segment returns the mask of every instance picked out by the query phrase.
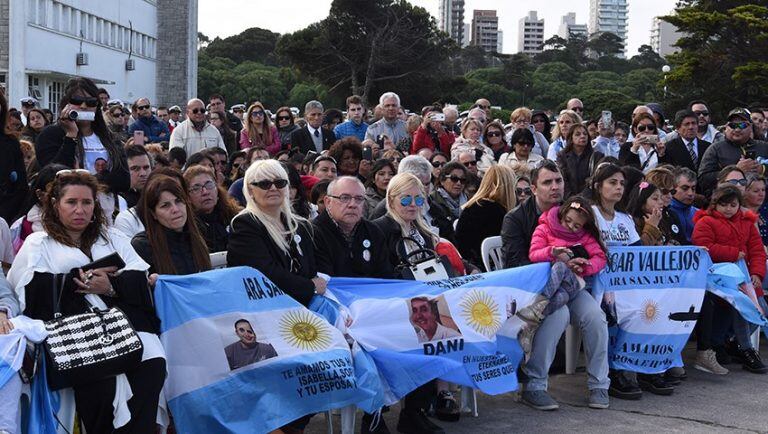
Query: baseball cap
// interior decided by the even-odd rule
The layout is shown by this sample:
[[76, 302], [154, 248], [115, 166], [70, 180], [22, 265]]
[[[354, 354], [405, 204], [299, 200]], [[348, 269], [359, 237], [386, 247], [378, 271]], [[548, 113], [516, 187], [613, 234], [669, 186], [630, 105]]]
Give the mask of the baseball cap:
[[727, 119], [729, 122], [732, 118], [737, 117], [741, 118], [748, 122], [751, 122], [751, 113], [748, 109], [744, 108], [735, 108], [729, 112]]

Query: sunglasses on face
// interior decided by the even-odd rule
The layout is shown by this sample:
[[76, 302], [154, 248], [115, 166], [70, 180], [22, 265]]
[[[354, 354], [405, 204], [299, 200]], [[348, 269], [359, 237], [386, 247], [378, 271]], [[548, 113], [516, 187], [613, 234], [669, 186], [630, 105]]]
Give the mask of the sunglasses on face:
[[487, 135], [489, 137], [501, 137], [503, 133], [496, 131], [492, 132], [488, 132]]
[[116, 118], [121, 117], [125, 116], [124, 115], [124, 113], [120, 112], [115, 112], [117, 113], [112, 113], [111, 116]]
[[196, 114], [204, 114], [208, 111], [204, 108], [196, 108], [191, 110], [191, 113]]
[[641, 133], [647, 131], [652, 132], [656, 132], [656, 126], [652, 124], [647, 124], [649, 125], [643, 124], [639, 124], [636, 128], [639, 133]]
[[531, 188], [527, 187], [525, 188], [517, 188], [515, 189], [516, 195], [521, 196], [523, 195], [530, 196], [532, 192], [531, 193]]
[[288, 184], [288, 180], [282, 179], [277, 179], [275, 180], [264, 180], [260, 181], [252, 182], [250, 184], [263, 190], [270, 190], [273, 185], [278, 189], [285, 188]]
[[262, 117], [264, 116], [264, 112], [262, 111], [253, 111], [251, 114], [252, 117]]
[[572, 108], [572, 111], [581, 112], [583, 112], [583, 107], [576, 107]]
[[477, 166], [477, 161], [470, 161], [463, 163], [463, 165], [468, 166]]
[[150, 108], [150, 105], [143, 105], [141, 106], [137, 106], [137, 110], [145, 110]]
[[99, 99], [95, 97], [84, 97], [74, 96], [69, 98], [69, 103], [73, 105], [79, 106], [85, 103], [87, 107], [95, 107], [98, 105]]
[[276, 118], [280, 121], [288, 121], [292, 118], [289, 116], [279, 116]]
[[451, 176], [445, 176], [444, 179], [452, 181], [454, 183], [466, 183], [466, 178], [461, 177], [453, 175], [449, 175]]
[[741, 179], [731, 179], [726, 181], [726, 182], [735, 186], [735, 185], [746, 186], [747, 184], [747, 180], [743, 178]]
[[424, 204], [425, 200], [423, 196], [417, 195], [419, 196], [405, 196], [400, 199], [400, 202], [401, 206], [405, 207], [409, 206], [413, 203], [418, 207], [422, 207]]
[[740, 129], [742, 130], [748, 128], [750, 124], [747, 122], [728, 122], [727, 126], [732, 129]]
[[443, 167], [446, 163], [447, 162], [437, 161], [432, 161], [432, 163], [431, 163], [434, 168], [438, 168]]
[[694, 111], [694, 115], [695, 114], [698, 116], [702, 116], [706, 117], [709, 116], [710, 113], [707, 111]]

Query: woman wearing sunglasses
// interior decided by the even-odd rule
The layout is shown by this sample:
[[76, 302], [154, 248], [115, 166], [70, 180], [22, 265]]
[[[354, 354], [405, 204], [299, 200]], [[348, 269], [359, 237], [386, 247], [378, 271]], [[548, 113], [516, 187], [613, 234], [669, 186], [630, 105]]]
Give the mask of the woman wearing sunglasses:
[[121, 143], [125, 143], [129, 138], [127, 124], [129, 114], [128, 116], [124, 111], [121, 105], [112, 105], [105, 113], [105, 121], [110, 131], [117, 140]]
[[288, 149], [290, 145], [290, 137], [292, 133], [301, 128], [295, 124], [293, 115], [289, 107], [285, 106], [279, 108], [276, 112], [275, 118], [278, 132], [280, 136], [281, 149]]
[[442, 208], [444, 215], [448, 216], [452, 224], [460, 216], [462, 207], [468, 200], [465, 190], [468, 180], [468, 170], [464, 165], [458, 162], [451, 162], [443, 166], [439, 178], [439, 183], [437, 187], [431, 194], [431, 206], [438, 208]]
[[472, 119], [464, 120], [462, 127], [462, 136], [456, 140], [451, 149], [451, 156], [452, 160], [459, 161], [459, 156], [463, 153], [470, 153], [474, 155], [477, 162], [477, 171], [481, 177], [489, 167], [496, 163], [493, 152], [487, 145], [481, 142], [481, 137], [483, 130], [483, 126], [479, 121]]
[[281, 140], [277, 128], [272, 123], [263, 105], [259, 102], [254, 102], [248, 109], [244, 127], [241, 131], [239, 141], [240, 149], [247, 149], [252, 147], [256, 147], [266, 149], [272, 156], [281, 150]]
[[636, 114], [632, 123], [632, 133], [634, 137], [633, 141], [625, 143], [619, 151], [619, 160], [622, 165], [626, 165], [638, 168], [647, 174], [652, 169], [659, 165], [659, 158], [664, 156], [666, 146], [664, 142], [660, 139], [658, 129], [654, 117], [645, 112]]
[[504, 127], [500, 122], [494, 121], [487, 124], [483, 132], [483, 140], [491, 149], [493, 152], [494, 158], [497, 162], [502, 155], [511, 151], [511, 148], [504, 137]]
[[499, 164], [509, 165], [515, 172], [519, 176], [527, 176], [544, 158], [540, 155], [533, 153], [532, 151], [534, 144], [534, 136], [528, 128], [518, 128], [512, 134], [511, 138], [512, 152], [501, 155], [499, 159]]
[[224, 188], [216, 183], [214, 172], [208, 168], [199, 165], [191, 167], [184, 172], [184, 178], [187, 184], [189, 197], [196, 216], [198, 225], [210, 252], [217, 252], [227, 250], [228, 228], [231, 221], [241, 210], [234, 199], [229, 196]]
[[[116, 140], [110, 132], [105, 121], [98, 96], [98, 89], [90, 79], [76, 76], [67, 83], [60, 105], [62, 109], [58, 122], [45, 128], [38, 137], [35, 148], [39, 166], [43, 167], [52, 162], [62, 164], [70, 168], [85, 169], [96, 176], [100, 183], [105, 184], [113, 194], [128, 190], [130, 186], [130, 175], [122, 144]], [[107, 160], [107, 170], [97, 174], [95, 162], [99, 159]], [[107, 219], [111, 220], [110, 214]]]

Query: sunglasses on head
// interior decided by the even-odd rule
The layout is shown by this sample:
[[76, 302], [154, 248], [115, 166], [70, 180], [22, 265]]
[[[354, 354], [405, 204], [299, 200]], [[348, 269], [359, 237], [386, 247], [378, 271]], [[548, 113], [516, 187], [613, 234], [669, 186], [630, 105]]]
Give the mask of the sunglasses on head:
[[446, 162], [438, 161], [432, 161], [431, 163], [434, 168], [438, 168], [443, 166], [447, 163]]
[[750, 124], [747, 122], [741, 121], [743, 122], [730, 122], [727, 124], [729, 128], [734, 129], [743, 129], [741, 130], [748, 128]]
[[251, 111], [251, 116], [254, 117], [262, 117], [266, 114], [262, 111], [253, 111], [252, 113]]
[[527, 187], [523, 188], [516, 188], [515, 191], [517, 196], [525, 195], [530, 196], [532, 192], [530, 187]]
[[657, 128], [656, 127], [655, 125], [651, 124], [645, 125], [647, 124], [641, 124], [636, 127], [636, 128], [639, 133], [647, 131], [651, 132], [655, 132]]
[[277, 179], [273, 180], [266, 180], [251, 182], [250, 184], [263, 190], [269, 190], [274, 185], [278, 189], [285, 188], [288, 184], [288, 180], [282, 179]]
[[95, 97], [85, 97], [73, 96], [69, 98], [69, 103], [73, 105], [79, 106], [85, 103], [87, 107], [95, 107], [99, 104], [99, 99]]
[[463, 177], [461, 177], [454, 175], [450, 175], [444, 177], [445, 180], [449, 180], [455, 183], [466, 183], [467, 179]]
[[137, 106], [137, 110], [145, 110], [150, 108], [150, 105], [143, 105], [141, 106]]
[[400, 204], [404, 207], [409, 206], [413, 203], [418, 207], [422, 207], [424, 204], [425, 200], [423, 196], [418, 195], [416, 196], [405, 196], [400, 199]]
[[208, 111], [204, 108], [196, 108], [191, 110], [191, 113], [196, 114], [204, 114]]
[[739, 179], [732, 179], [725, 181], [728, 183], [734, 185], [746, 186], [747, 184], [747, 180], [743, 178]]

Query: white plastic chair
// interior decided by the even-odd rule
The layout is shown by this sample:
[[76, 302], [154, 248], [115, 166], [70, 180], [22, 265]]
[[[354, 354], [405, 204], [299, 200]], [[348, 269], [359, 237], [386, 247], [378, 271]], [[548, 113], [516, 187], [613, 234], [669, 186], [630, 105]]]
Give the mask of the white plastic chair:
[[217, 269], [226, 268], [227, 264], [227, 251], [221, 251], [219, 252], [215, 252], [210, 254], [210, 260], [212, 269]]
[[503, 263], [501, 257], [501, 253], [502, 243], [501, 236], [495, 236], [493, 237], [489, 237], [484, 239], [481, 244], [481, 254], [484, 266], [487, 271], [492, 271], [501, 270], [503, 267]]

